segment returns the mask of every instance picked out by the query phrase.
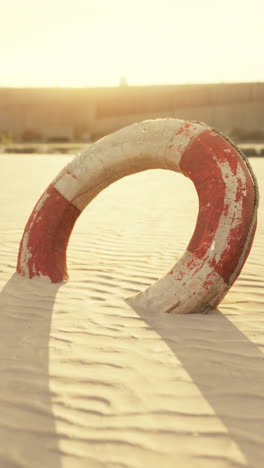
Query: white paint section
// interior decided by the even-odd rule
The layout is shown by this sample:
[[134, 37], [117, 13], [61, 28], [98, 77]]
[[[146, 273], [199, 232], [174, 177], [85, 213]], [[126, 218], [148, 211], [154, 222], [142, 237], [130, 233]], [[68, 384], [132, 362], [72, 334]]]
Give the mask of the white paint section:
[[[223, 296], [228, 288], [222, 277], [212, 270], [210, 266], [202, 260], [195, 259], [195, 266], [192, 270], [189, 265], [194, 258], [192, 253], [186, 251], [177, 263], [173, 269], [173, 274], [168, 274], [159, 280], [144, 291], [131, 298], [125, 300], [135, 311], [141, 311], [146, 310], [150, 312], [173, 313], [181, 314], [206, 312], [215, 306], [218, 302], [218, 298]], [[203, 288], [206, 277], [210, 282], [207, 289]]]
[[195, 123], [174, 119], [158, 119], [143, 122], [126, 127], [98, 141], [71, 162], [59, 175], [54, 182], [55, 188], [69, 201], [75, 205], [78, 209], [83, 210], [92, 198], [108, 185], [124, 176], [148, 169], [157, 168], [172, 169], [180, 173], [180, 160], [185, 151], [198, 135], [210, 128], [204, 124]]
[[[24, 276], [29, 277], [29, 271], [28, 262], [32, 255], [28, 247], [29, 237], [29, 231], [26, 231], [23, 236], [21, 248], [20, 267], [20, 273]], [[31, 227], [32, 223], [30, 226]]]

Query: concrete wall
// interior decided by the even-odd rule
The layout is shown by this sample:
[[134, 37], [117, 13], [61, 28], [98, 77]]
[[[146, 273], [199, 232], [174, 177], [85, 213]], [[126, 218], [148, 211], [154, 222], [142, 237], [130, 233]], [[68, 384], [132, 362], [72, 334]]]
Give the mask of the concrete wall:
[[264, 83], [236, 83], [228, 84], [190, 85], [133, 87], [67, 89], [57, 88], [30, 89], [4, 88], [0, 89], [0, 135], [10, 131], [16, 141], [21, 141], [27, 132], [46, 141], [55, 138], [67, 138], [71, 141], [95, 139], [131, 123], [151, 118], [164, 117], [172, 117], [190, 120], [199, 120], [207, 123], [227, 134], [231, 133], [235, 129], [264, 132]]

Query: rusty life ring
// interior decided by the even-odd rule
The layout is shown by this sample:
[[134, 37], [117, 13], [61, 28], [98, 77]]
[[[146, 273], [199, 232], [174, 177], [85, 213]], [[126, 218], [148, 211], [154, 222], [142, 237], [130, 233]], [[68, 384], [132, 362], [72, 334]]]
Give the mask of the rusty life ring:
[[199, 211], [195, 229], [186, 251], [171, 270], [162, 278], [142, 292], [126, 301], [133, 307], [159, 311], [180, 313], [203, 312], [218, 305], [239, 274], [250, 251], [256, 227], [258, 195], [255, 177], [246, 159], [230, 141], [204, 123], [183, 121], [176, 119], [157, 119], [134, 124], [113, 133], [93, 144], [85, 151], [70, 162], [58, 175], [48, 187], [37, 203], [27, 223], [20, 245], [17, 267], [17, 272], [25, 277], [46, 276], [53, 282], [60, 282], [68, 279], [66, 260], [66, 252], [69, 238], [76, 219], [91, 200], [108, 185], [127, 175], [153, 168], [168, 169], [182, 173], [193, 181], [199, 198]]

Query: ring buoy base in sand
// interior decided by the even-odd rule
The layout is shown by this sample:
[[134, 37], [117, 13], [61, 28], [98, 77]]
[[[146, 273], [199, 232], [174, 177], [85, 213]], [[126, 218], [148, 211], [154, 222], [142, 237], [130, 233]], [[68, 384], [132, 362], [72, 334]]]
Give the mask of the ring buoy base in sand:
[[61, 282], [68, 278], [66, 263], [66, 252], [69, 238], [76, 219], [91, 200], [108, 185], [127, 175], [153, 168], [168, 169], [182, 173], [193, 181], [199, 197], [199, 211], [195, 229], [186, 251], [176, 264], [166, 275], [144, 291], [126, 301], [135, 309], [141, 308], [163, 312], [175, 312], [179, 313], [204, 312], [218, 305], [239, 274], [248, 255], [253, 239], [256, 226], [257, 202], [257, 187], [254, 175], [246, 160], [236, 147], [224, 137], [203, 123], [190, 122], [174, 119], [157, 119], [132, 125], [115, 132], [93, 144], [85, 151], [70, 162], [59, 174], [46, 190], [36, 205], [28, 221], [21, 241], [17, 266], [18, 273], [29, 278], [37, 276], [46, 276], [53, 282]]

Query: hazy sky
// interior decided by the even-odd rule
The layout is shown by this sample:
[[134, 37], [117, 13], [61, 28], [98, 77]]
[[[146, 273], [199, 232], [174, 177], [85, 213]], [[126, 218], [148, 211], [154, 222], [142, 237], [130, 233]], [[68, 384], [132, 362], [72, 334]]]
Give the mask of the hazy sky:
[[128, 0], [1, 0], [0, 53], [0, 86], [87, 86], [118, 85], [121, 75], [126, 76], [129, 84], [145, 84], [238, 81], [264, 81], [264, 0], [220, 0]]

